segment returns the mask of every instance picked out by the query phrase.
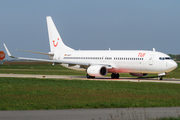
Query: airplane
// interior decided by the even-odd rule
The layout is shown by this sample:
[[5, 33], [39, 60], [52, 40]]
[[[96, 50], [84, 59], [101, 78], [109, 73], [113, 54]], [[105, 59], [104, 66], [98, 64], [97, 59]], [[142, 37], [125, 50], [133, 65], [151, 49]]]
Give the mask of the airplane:
[[4, 42], [4, 46], [9, 57], [14, 58], [26, 60], [51, 62], [54, 64], [52, 65], [59, 64], [66, 65], [66, 67], [72, 67], [82, 69], [82, 68], [86, 70], [87, 74], [86, 78], [93, 78], [107, 75], [107, 73], [111, 73], [111, 77], [112, 79], [116, 79], [120, 78], [119, 73], [128, 73], [132, 75], [133, 76], [139, 76], [139, 77], [148, 75], [149, 73], [153, 73], [158, 74], [158, 80], [162, 80], [164, 76], [168, 74], [168, 73], [176, 68], [177, 68], [177, 64], [173, 59], [172, 61], [171, 57], [164, 53], [155, 51], [155, 48], [153, 48], [153, 51], [143, 50], [111, 50], [109, 47], [109, 50], [75, 50], [69, 47], [64, 44], [56, 27], [50, 15], [46, 17], [47, 23], [48, 33], [49, 37], [50, 51], [49, 53], [35, 52], [36, 51], [19, 50], [22, 51], [34, 53], [46, 55], [48, 55], [50, 59], [27, 58], [23, 57], [16, 57], [12, 56]]

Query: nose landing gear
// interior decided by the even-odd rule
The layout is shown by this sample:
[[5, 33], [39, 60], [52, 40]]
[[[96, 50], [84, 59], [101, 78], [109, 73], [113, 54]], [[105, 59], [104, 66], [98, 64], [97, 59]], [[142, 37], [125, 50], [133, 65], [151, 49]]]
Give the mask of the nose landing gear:
[[163, 80], [163, 76], [168, 75], [169, 74], [165, 72], [163, 73], [158, 73], [158, 80]]
[[163, 77], [162, 76], [158, 76], [158, 80], [163, 80]]

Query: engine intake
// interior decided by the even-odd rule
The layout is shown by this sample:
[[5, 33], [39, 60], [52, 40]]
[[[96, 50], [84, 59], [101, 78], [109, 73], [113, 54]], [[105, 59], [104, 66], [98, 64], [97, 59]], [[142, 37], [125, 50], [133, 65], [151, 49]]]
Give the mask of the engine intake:
[[107, 68], [101, 65], [93, 65], [89, 67], [88, 66], [87, 73], [88, 74], [91, 76], [105, 76], [107, 73], [108, 72]]

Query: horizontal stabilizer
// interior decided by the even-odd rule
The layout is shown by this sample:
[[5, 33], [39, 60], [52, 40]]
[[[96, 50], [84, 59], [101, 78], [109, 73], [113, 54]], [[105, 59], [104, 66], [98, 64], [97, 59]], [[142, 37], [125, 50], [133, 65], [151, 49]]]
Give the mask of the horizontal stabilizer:
[[46, 53], [38, 52], [25, 50], [16, 49], [16, 50], [21, 51], [34, 53], [40, 54], [53, 56], [55, 54]]

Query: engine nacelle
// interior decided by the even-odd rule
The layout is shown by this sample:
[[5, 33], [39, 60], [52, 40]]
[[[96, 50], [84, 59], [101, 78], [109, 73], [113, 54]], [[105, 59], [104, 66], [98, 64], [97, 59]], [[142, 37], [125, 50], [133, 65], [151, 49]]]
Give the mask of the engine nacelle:
[[145, 76], [149, 74], [145, 73], [130, 73], [130, 75], [135, 76]]
[[88, 74], [91, 76], [105, 76], [108, 72], [107, 68], [101, 65], [93, 65], [89, 67], [88, 66], [87, 73]]

